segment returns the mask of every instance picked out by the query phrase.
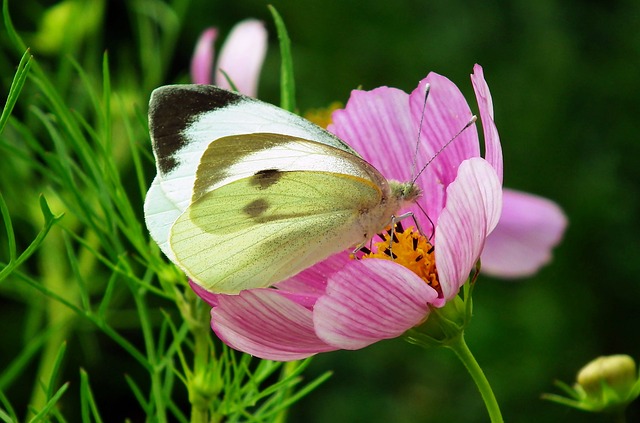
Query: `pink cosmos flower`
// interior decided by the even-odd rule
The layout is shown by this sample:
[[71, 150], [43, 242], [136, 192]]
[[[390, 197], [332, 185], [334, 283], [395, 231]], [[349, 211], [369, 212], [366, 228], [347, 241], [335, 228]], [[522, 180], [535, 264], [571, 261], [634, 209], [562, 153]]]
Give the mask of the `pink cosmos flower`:
[[[492, 100], [480, 66], [476, 65], [472, 77], [485, 139], [485, 158], [480, 157], [479, 137], [475, 125], [466, 129], [430, 164], [416, 182], [424, 191], [418, 207], [410, 208], [421, 227], [434, 232], [430, 244], [423, 238], [408, 243], [407, 251], [416, 253], [411, 261], [372, 259], [350, 260], [348, 252], [337, 254], [272, 288], [247, 290], [233, 296], [212, 294], [193, 284], [192, 289], [212, 306], [211, 328], [229, 346], [262, 358], [277, 360], [296, 360], [324, 351], [362, 348], [380, 340], [397, 337], [426, 320], [432, 307], [440, 307], [456, 296], [482, 253], [487, 237], [497, 225], [502, 208], [502, 151], [493, 118]], [[416, 164], [425, 164], [468, 123], [472, 116], [471, 110], [458, 88], [445, 77], [431, 72], [411, 94], [385, 86], [367, 92], [354, 90], [344, 110], [335, 111], [330, 130], [346, 141], [389, 179], [410, 180], [416, 171], [413, 167], [417, 133], [422, 133]], [[403, 257], [403, 242], [393, 243], [394, 253]], [[425, 87], [428, 82], [432, 88], [423, 114]]]
[[263, 23], [254, 19], [246, 19], [233, 27], [222, 47], [214, 74], [212, 70], [214, 61], [214, 50], [213, 45], [217, 37], [217, 28], [210, 28], [204, 31], [196, 45], [191, 64], [191, 78], [194, 83], [201, 84], [213, 84], [226, 89], [232, 89], [224, 73], [227, 74], [239, 92], [249, 96], [256, 97], [259, 74], [266, 54], [267, 44], [267, 33]]

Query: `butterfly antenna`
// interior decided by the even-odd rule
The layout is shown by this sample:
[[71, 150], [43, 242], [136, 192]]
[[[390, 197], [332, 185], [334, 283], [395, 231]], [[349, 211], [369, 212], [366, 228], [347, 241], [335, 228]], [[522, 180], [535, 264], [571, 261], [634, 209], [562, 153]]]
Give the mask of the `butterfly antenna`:
[[418, 178], [426, 169], [445, 149], [459, 136], [468, 128], [476, 122], [478, 116], [473, 115], [463, 128], [457, 133], [437, 151], [425, 165], [421, 169], [416, 175], [413, 180], [414, 184]]
[[[430, 85], [428, 82], [425, 86], [425, 92], [422, 110], [419, 126], [418, 132], [413, 159], [411, 170], [411, 175], [416, 175], [418, 153], [419, 149], [420, 141], [425, 114], [427, 101], [429, 95], [430, 89]], [[417, 180], [417, 174], [413, 181]]]

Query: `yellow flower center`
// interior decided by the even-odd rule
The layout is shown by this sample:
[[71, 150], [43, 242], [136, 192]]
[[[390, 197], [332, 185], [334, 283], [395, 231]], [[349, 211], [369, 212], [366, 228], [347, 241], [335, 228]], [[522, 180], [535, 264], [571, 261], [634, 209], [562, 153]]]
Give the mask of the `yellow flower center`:
[[412, 227], [405, 229], [399, 224], [397, 224], [393, 232], [389, 229], [386, 233], [380, 234], [382, 241], [374, 243], [371, 251], [367, 248], [361, 249], [362, 253], [361, 259], [372, 258], [391, 260], [407, 268], [416, 274], [429, 285], [441, 294], [441, 289], [438, 278], [435, 261], [434, 246], [422, 235]]
[[343, 108], [343, 104], [337, 101], [332, 103], [326, 108], [311, 109], [307, 111], [304, 115], [305, 118], [310, 121], [321, 127], [326, 129], [328, 125], [332, 122], [331, 118], [333, 111]]

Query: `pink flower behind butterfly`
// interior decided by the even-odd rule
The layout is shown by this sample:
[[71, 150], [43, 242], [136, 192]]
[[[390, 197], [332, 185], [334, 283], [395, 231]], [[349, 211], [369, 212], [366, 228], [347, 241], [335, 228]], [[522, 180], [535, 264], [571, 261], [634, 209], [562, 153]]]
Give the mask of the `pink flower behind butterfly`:
[[[272, 288], [246, 290], [237, 295], [212, 294], [193, 284], [193, 289], [212, 306], [212, 328], [223, 341], [232, 347], [259, 357], [276, 360], [295, 360], [325, 351], [362, 348], [380, 340], [397, 337], [426, 320], [432, 307], [441, 307], [456, 296], [482, 253], [487, 237], [497, 225], [502, 208], [502, 151], [493, 118], [493, 106], [481, 67], [476, 65], [472, 77], [484, 133], [486, 157], [481, 158], [479, 139], [476, 126], [469, 127], [434, 160], [416, 181], [424, 193], [417, 206], [407, 209], [413, 211], [420, 226], [428, 231], [434, 226], [433, 248], [422, 248], [429, 243], [423, 237], [414, 243], [413, 250], [420, 249], [415, 262], [430, 263], [426, 274], [413, 271], [396, 261], [371, 258], [351, 261], [348, 250], [335, 255]], [[445, 77], [431, 72], [411, 94], [390, 87], [382, 87], [369, 91], [354, 91], [344, 110], [334, 112], [334, 124], [328, 128], [346, 141], [388, 179], [407, 181], [415, 174], [414, 166], [416, 134], [422, 134], [416, 164], [427, 163], [472, 117], [471, 110], [458, 88]], [[422, 120], [425, 87], [428, 82], [431, 89]]]
[[488, 238], [481, 257], [482, 267], [482, 273], [497, 277], [513, 279], [531, 276], [552, 259], [552, 248], [556, 246], [562, 238], [567, 225], [567, 219], [561, 208], [553, 202], [547, 199], [527, 193], [509, 189], [503, 189], [503, 207], [501, 217], [497, 227]]
[[254, 19], [247, 19], [236, 24], [232, 29], [223, 45], [216, 66], [213, 73], [214, 55], [213, 45], [217, 37], [217, 28], [210, 28], [204, 31], [198, 41], [191, 61], [191, 78], [194, 83], [201, 84], [214, 84], [222, 88], [228, 89], [232, 88], [224, 74], [228, 76], [240, 93], [256, 98], [258, 80], [266, 52], [267, 46], [267, 33], [263, 23]]

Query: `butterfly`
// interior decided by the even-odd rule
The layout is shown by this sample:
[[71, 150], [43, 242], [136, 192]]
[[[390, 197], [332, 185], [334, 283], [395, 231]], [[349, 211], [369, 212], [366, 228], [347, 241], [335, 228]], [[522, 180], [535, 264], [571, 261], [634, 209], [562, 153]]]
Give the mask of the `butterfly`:
[[327, 131], [301, 117], [270, 104], [213, 86], [199, 85], [168, 85], [156, 89], [151, 95], [149, 107], [149, 128], [158, 172], [145, 198], [144, 210], [146, 223], [151, 235], [166, 256], [187, 274], [194, 283], [212, 293], [237, 294], [243, 290], [271, 286], [341, 251], [363, 245], [390, 224], [401, 208], [416, 201], [421, 192], [413, 181], [405, 182], [390, 181], [343, 141]]

